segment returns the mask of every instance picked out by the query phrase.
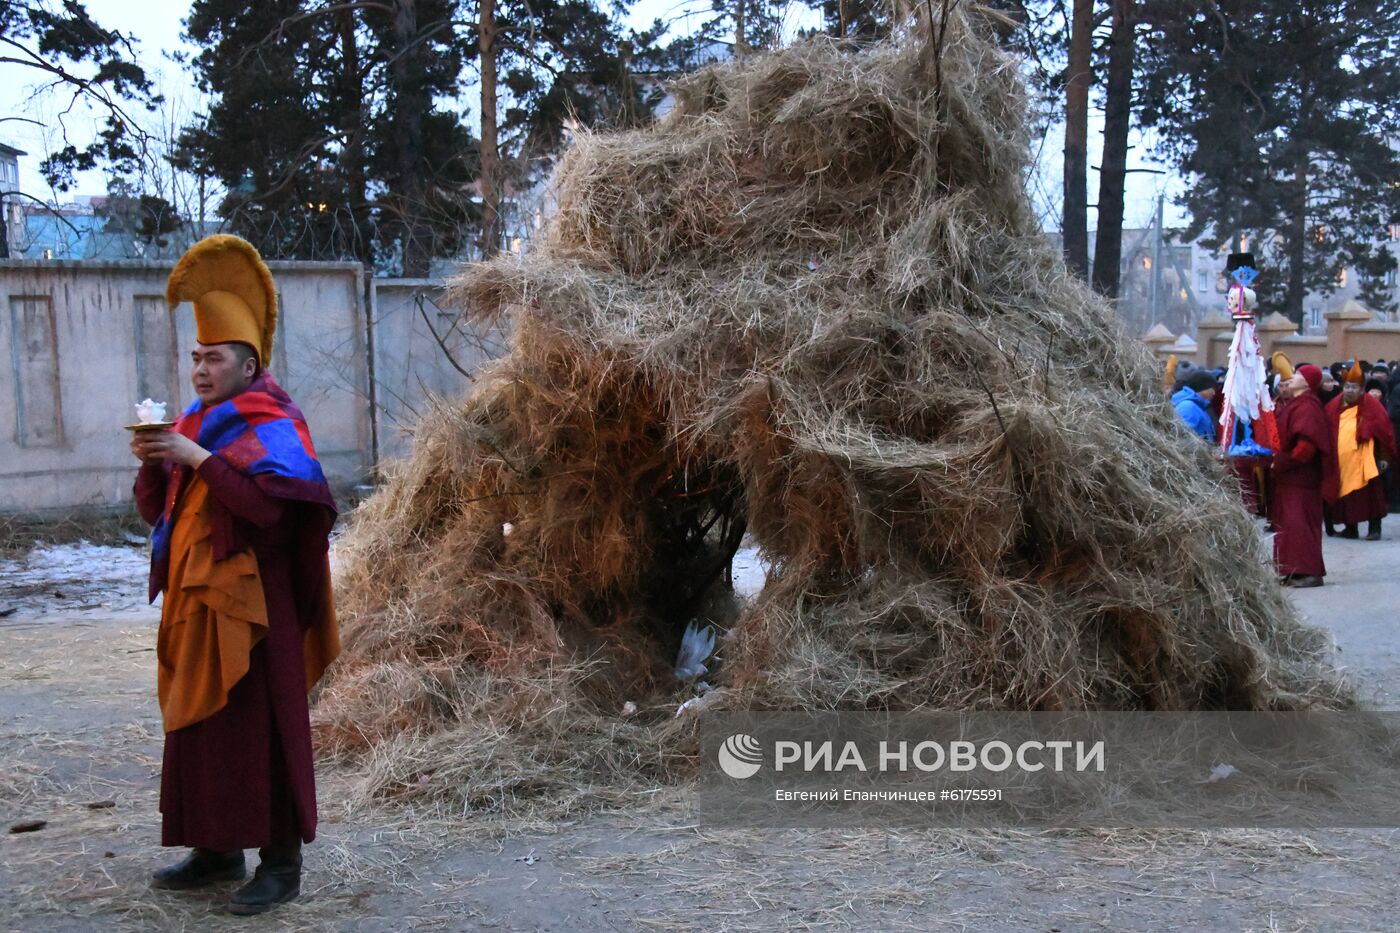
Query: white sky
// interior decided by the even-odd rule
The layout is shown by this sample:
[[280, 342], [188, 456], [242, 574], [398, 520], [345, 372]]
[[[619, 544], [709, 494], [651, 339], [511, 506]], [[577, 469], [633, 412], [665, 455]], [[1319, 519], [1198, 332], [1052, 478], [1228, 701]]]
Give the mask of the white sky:
[[[65, 128], [69, 139], [80, 145], [93, 137], [100, 117], [80, 102], [68, 111], [68, 96], [61, 93], [35, 93], [36, 72], [18, 65], [0, 65], [0, 114], [37, 120], [41, 126], [15, 120], [0, 122], [0, 141], [29, 153], [20, 159], [20, 184], [25, 192], [47, 200], [54, 197], [37, 169], [44, 154], [59, 147]], [[189, 72], [165, 56], [172, 51], [196, 52], [181, 36], [190, 0], [85, 0], [89, 13], [103, 26], [131, 34], [138, 40], [137, 58], [165, 96], [175, 102], [178, 111], [197, 111], [201, 99]], [[1159, 190], [1167, 193], [1166, 218], [1168, 226], [1184, 223], [1183, 215], [1170, 201], [1184, 187], [1176, 176], [1133, 173], [1128, 175], [1124, 227], [1144, 227], [1150, 222]], [[1031, 181], [1032, 196], [1048, 227], [1058, 226], [1061, 179], [1062, 125], [1053, 126], [1039, 153], [1036, 176]], [[639, 0], [628, 20], [634, 28], [643, 28], [657, 18], [673, 21], [673, 30], [684, 33], [710, 11], [709, 0]], [[107, 180], [99, 170], [81, 174], [78, 185], [57, 199], [67, 201], [74, 196], [105, 193]], [[1135, 132], [1129, 162], [1131, 168], [1164, 168], [1148, 157], [1146, 141]], [[1089, 162], [1099, 164], [1102, 113], [1091, 112]], [[788, 29], [815, 22], [815, 14], [794, 3]], [[476, 124], [470, 89], [464, 86], [463, 103], [470, 122]], [[1096, 199], [1097, 172], [1089, 172], [1090, 204]], [[1090, 227], [1095, 225], [1091, 206]]]

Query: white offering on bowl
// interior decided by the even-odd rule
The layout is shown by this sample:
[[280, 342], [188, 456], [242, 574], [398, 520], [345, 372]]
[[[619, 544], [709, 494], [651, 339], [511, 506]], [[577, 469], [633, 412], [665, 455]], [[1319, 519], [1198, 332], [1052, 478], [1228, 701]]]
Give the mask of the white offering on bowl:
[[125, 426], [128, 431], [141, 432], [165, 430], [173, 426], [174, 422], [165, 420], [166, 402], [156, 402], [148, 398], [134, 406], [138, 417], [138, 422]]
[[157, 424], [165, 421], [166, 402], [156, 402], [151, 399], [147, 398], [135, 406], [139, 424]]

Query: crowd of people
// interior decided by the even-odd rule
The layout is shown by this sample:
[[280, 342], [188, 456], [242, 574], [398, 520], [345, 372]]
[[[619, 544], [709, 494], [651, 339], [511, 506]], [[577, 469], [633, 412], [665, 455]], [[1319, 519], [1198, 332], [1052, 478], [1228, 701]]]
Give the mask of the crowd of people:
[[[1275, 559], [1282, 584], [1309, 588], [1322, 585], [1326, 572], [1322, 556], [1322, 535], [1359, 538], [1378, 541], [1382, 535], [1382, 519], [1392, 510], [1400, 511], [1400, 478], [1396, 439], [1400, 434], [1400, 362], [1349, 360], [1321, 367], [1305, 363], [1295, 367], [1278, 354], [1268, 364], [1268, 386], [1275, 405], [1276, 441], [1271, 441], [1271, 459], [1259, 488], [1250, 491], [1275, 532]], [[1223, 443], [1221, 421], [1225, 370], [1193, 367], [1184, 362], [1175, 374], [1171, 401], [1187, 430], [1229, 454], [1232, 444]], [[1256, 432], [1254, 443], [1266, 443]]]

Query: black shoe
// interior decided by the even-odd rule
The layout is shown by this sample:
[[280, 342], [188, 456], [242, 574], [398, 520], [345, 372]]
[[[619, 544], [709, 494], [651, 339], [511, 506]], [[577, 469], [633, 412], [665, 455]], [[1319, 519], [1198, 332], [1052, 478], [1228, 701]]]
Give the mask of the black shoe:
[[188, 856], [178, 863], [156, 871], [152, 878], [151, 887], [170, 890], [184, 890], [201, 887], [220, 882], [240, 880], [247, 874], [243, 850], [221, 852], [195, 847]]
[[1324, 585], [1323, 577], [1315, 576], [1297, 576], [1290, 581], [1289, 585], [1298, 588], [1309, 588], [1320, 587]]
[[1381, 540], [1381, 523], [1378, 521], [1368, 523], [1368, 532], [1365, 539], [1369, 541], [1374, 541]]
[[1359, 534], [1358, 529], [1356, 525], [1347, 525], [1339, 536], [1345, 539], [1359, 539]]
[[1325, 526], [1325, 530], [1326, 536], [1331, 537], [1337, 536], [1337, 530], [1332, 524], [1328, 523]]
[[256, 869], [253, 878], [235, 892], [228, 902], [229, 913], [244, 916], [262, 913], [277, 905], [291, 901], [299, 895], [301, 861], [299, 857], [294, 862], [278, 863], [261, 862]]

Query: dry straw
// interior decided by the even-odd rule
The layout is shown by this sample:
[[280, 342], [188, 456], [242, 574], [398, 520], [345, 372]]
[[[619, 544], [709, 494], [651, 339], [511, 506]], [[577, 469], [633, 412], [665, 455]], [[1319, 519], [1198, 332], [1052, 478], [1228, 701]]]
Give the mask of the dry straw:
[[[466, 268], [451, 293], [474, 319], [513, 328], [513, 351], [489, 370], [466, 399], [439, 407], [419, 425], [414, 453], [358, 512], [343, 545], [338, 589], [346, 649], [318, 703], [319, 736], [334, 753], [369, 756], [369, 793], [442, 795], [467, 809], [627, 794], [693, 769], [695, 716], [671, 716], [687, 692], [669, 672], [684, 625], [693, 617], [722, 625], [713, 708], [908, 709], [1292, 709], [1353, 703], [1328, 666], [1326, 636], [1304, 626], [1274, 580], [1254, 523], [1217, 462], [1177, 427], [1158, 387], [1159, 368], [1116, 324], [1107, 305], [1068, 274], [1036, 224], [1024, 188], [1029, 140], [1017, 64], [981, 35], [973, 14], [952, 14], [940, 54], [915, 41], [854, 49], [823, 40], [706, 69], [677, 83], [675, 109], [653, 127], [579, 138], [554, 178], [560, 209], [531, 253]], [[723, 567], [746, 529], [773, 567], [764, 591], [747, 607], [727, 596]], [[618, 714], [627, 699], [642, 706], [632, 719]]]

